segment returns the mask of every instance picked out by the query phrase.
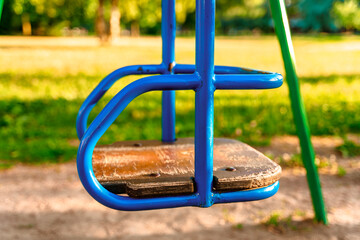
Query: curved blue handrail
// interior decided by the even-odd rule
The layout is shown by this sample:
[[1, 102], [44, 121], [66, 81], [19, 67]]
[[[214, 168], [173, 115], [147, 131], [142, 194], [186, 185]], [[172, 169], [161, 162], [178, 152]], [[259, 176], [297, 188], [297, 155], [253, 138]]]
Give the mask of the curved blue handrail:
[[213, 196], [213, 202], [214, 204], [223, 203], [240, 202], [251, 201], [255, 201], [264, 199], [268, 198], [272, 196], [278, 191], [280, 185], [278, 181], [271, 185], [266, 187], [250, 190], [241, 191], [233, 192], [219, 193], [215, 193]]
[[136, 65], [120, 68], [114, 71], [105, 77], [95, 88], [85, 100], [79, 110], [76, 121], [76, 127], [78, 138], [81, 139], [83, 135], [87, 128], [87, 123], [88, 117], [91, 111], [96, 104], [108, 90], [115, 82], [123, 77], [131, 75], [157, 74], [162, 74], [165, 70], [165, 66], [160, 64], [161, 65]]
[[[89, 95], [85, 100], [79, 110], [76, 121], [76, 127], [78, 138], [81, 139], [83, 135], [87, 128], [87, 123], [90, 112], [97, 103], [115, 82], [122, 78], [126, 76], [133, 75], [161, 74], [166, 71], [166, 67], [163, 63], [158, 65], [136, 65], [120, 68], [114, 71], [105, 77], [95, 88]], [[259, 82], [262, 78], [265, 82], [262, 88], [265, 88], [266, 82], [270, 78], [274, 76], [273, 73], [251, 69], [243, 68], [239, 67], [225, 66], [215, 66], [215, 74], [233, 74], [231, 75], [240, 74], [247, 74], [244, 76], [249, 77], [250, 74], [256, 74], [255, 78]], [[195, 72], [195, 65], [185, 64], [174, 64], [174, 73], [179, 74], [191, 74]], [[242, 78], [243, 75], [239, 76], [234, 78]], [[262, 76], [256, 76], [260, 74], [265, 74]], [[223, 77], [219, 76], [219, 79], [223, 79]], [[235, 77], [228, 76], [232, 79]], [[227, 89], [233, 89], [232, 87]], [[244, 89], [242, 88], [236, 88], [239, 89]]]
[[114, 96], [94, 120], [84, 134], [80, 143], [77, 158], [77, 166], [80, 179], [85, 188], [94, 199], [111, 208], [122, 210], [139, 210], [168, 207], [172, 207], [188, 205], [196, 205], [196, 196], [192, 195], [184, 197], [174, 197], [166, 199], [162, 198], [146, 199], [133, 199], [116, 195], [103, 188], [96, 178], [93, 171], [92, 164], [92, 156], [94, 148], [97, 142], [127, 105], [136, 97], [146, 92], [156, 90], [178, 90], [195, 89], [200, 86], [200, 81], [196, 75], [160, 75], [143, 78], [131, 83]]
[[283, 82], [283, 78], [280, 74], [274, 73], [268, 73], [266, 74], [242, 74], [244, 75], [239, 74], [215, 75], [215, 80], [214, 84], [217, 89], [270, 89], [277, 88], [281, 86]]

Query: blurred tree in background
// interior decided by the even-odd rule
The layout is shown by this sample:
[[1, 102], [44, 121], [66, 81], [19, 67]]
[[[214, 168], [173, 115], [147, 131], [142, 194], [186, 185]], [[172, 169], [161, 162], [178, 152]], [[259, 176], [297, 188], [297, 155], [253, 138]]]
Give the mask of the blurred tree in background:
[[330, 13], [332, 9], [334, 4], [338, 0], [301, 0], [299, 3], [299, 11], [302, 17], [302, 19], [299, 26], [302, 30], [307, 31], [315, 31], [319, 32], [320, 31], [332, 32], [336, 31], [336, 27], [335, 27], [333, 19]]
[[4, 34], [15, 34], [21, 32], [25, 35], [62, 35], [62, 30], [66, 27], [70, 28], [81, 27], [93, 31], [94, 19], [94, 11], [89, 10], [93, 1], [83, 0], [5, 0], [4, 5], [3, 14], [4, 14], [1, 20], [0, 31]]
[[235, 34], [239, 31], [246, 30], [251, 30], [258, 29], [267, 32], [271, 27], [271, 17], [267, 3], [267, 0], [255, 0], [251, 1], [241, 0], [237, 1], [231, 0], [217, 0], [217, 13], [216, 18], [217, 28], [218, 32], [224, 33]]
[[144, 33], [149, 33], [158, 32], [155, 30], [159, 30], [160, 26], [161, 16], [161, 0], [135, 0], [137, 1], [120, 0], [120, 10], [122, 13], [123, 22], [126, 27], [131, 29], [131, 36], [140, 36], [140, 28], [143, 29]]
[[343, 2], [336, 2], [333, 9], [333, 13], [335, 21], [339, 27], [341, 27], [349, 31], [359, 30], [360, 28], [360, 10], [359, 6], [360, 4], [360, 0], [346, 0]]
[[[122, 35], [128, 35], [137, 36], [141, 34], [159, 34], [161, 29], [161, 0], [5, 0], [3, 15], [0, 25], [0, 34], [46, 35], [61, 35], [96, 34], [102, 39], [115, 39]], [[303, 32], [328, 32], [351, 31], [356, 32], [360, 30], [360, 0], [286, 0], [289, 18], [294, 31]], [[240, 0], [217, 0], [216, 31], [221, 34], [237, 34], [249, 31], [268, 32], [273, 31], [273, 26], [267, 0], [254, 0], [250, 1]], [[193, 34], [195, 26], [195, 0], [176, 0], [176, 9], [178, 28], [180, 32]]]

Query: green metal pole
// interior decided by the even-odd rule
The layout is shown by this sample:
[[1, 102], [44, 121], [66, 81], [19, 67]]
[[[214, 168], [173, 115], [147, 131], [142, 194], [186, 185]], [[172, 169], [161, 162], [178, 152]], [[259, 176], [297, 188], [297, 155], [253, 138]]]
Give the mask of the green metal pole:
[[1, 19], [2, 12], [4, 0], [0, 0], [0, 21]]
[[305, 109], [300, 91], [300, 88], [295, 67], [295, 57], [287, 15], [284, 0], [270, 0], [270, 4], [272, 15], [275, 25], [275, 29], [280, 45], [285, 68], [286, 74], [286, 78], [288, 85], [292, 111], [298, 135], [300, 142], [302, 159], [307, 172], [307, 179], [310, 190], [313, 205], [315, 213], [315, 217], [317, 221], [327, 224], [327, 217], [318, 172], [315, 163], [315, 155], [310, 136], [311, 137], [306, 114]]

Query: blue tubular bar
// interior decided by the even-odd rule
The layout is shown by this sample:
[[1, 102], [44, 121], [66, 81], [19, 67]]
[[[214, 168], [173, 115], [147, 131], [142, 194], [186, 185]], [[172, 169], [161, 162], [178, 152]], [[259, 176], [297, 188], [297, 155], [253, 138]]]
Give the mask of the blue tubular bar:
[[[175, 64], [175, 40], [176, 30], [175, 7], [175, 0], [162, 0], [162, 27], [161, 31], [162, 35], [162, 54], [163, 64], [166, 70], [163, 74], [173, 74], [173, 67]], [[175, 91], [163, 91], [162, 98], [162, 142], [171, 142], [175, 141]]]
[[172, 91], [163, 91], [162, 98], [162, 141], [165, 142], [173, 142], [176, 140], [175, 133], [175, 117], [176, 119], [175, 110], [175, 91], [171, 90]]
[[215, 75], [215, 85], [216, 89], [268, 89], [277, 88], [281, 86], [283, 82], [283, 77], [279, 74], [274, 73], [270, 74], [260, 74], [228, 75]]
[[[215, 65], [215, 69], [214, 70], [215, 74], [272, 74], [272, 72], [269, 72], [260, 70], [245, 68], [230, 66], [221, 66]], [[194, 73], [195, 71], [195, 65], [191, 64], [176, 64], [174, 68], [174, 73], [176, 74], [180, 73], [183, 74], [190, 73]]]
[[260, 200], [268, 198], [274, 195], [278, 190], [280, 185], [278, 181], [273, 184], [269, 186], [262, 188], [251, 190], [234, 192], [220, 193], [214, 193], [213, 199], [214, 203], [214, 204], [219, 203], [227, 203], [236, 202], [253, 201]]
[[163, 65], [136, 65], [132, 66], [129, 66], [118, 69], [114, 71], [103, 79], [90, 94], [86, 99], [82, 105], [78, 113], [76, 121], [76, 128], [79, 140], [83, 135], [87, 128], [87, 123], [88, 117], [91, 111], [96, 104], [101, 98], [116, 81], [123, 77], [130, 75], [158, 74], [162, 73], [166, 70]]
[[195, 98], [195, 179], [197, 191], [200, 197], [200, 207], [208, 207], [213, 205], [212, 196], [213, 166], [213, 149], [214, 95], [215, 88], [214, 83], [215, 78], [214, 71], [214, 43], [215, 31], [214, 27], [215, 21], [215, 0], [196, 0], [196, 72], [199, 74], [201, 82], [201, 87], [196, 91]]

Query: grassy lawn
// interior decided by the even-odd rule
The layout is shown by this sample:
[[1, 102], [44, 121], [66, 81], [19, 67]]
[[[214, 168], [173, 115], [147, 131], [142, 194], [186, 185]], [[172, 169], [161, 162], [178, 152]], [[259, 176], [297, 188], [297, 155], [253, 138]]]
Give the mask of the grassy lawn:
[[[161, 38], [124, 38], [115, 46], [99, 46], [96, 38], [84, 38], [0, 37], [0, 157], [3, 163], [15, 162], [38, 163], [67, 161], [75, 158], [77, 149], [75, 122], [77, 112], [83, 100], [103, 77], [117, 68], [128, 65], [139, 64], [160, 63], [161, 53]], [[294, 39], [298, 70], [312, 133], [316, 135], [341, 135], [360, 132], [360, 37], [353, 36], [337, 37], [299, 37]], [[295, 134], [286, 85], [278, 89], [263, 91], [217, 91], [215, 98], [215, 135], [236, 138], [255, 145], [268, 144], [273, 135]], [[276, 39], [272, 35], [262, 37], [250, 37], [218, 38], [216, 44], [215, 63], [221, 65], [242, 66], [279, 72], [283, 73], [282, 61]], [[143, 139], [159, 139], [161, 134], [161, 92], [153, 92], [142, 95], [130, 104], [101, 139], [101, 143], [108, 143], [118, 140]], [[179, 137], [194, 136], [194, 93], [190, 91], [179, 91], [177, 95], [177, 121], [176, 130]], [[177, 63], [194, 63], [194, 38], [179, 38], [176, 43]], [[99, 103], [91, 115], [92, 120], [110, 98], [126, 84], [137, 78], [127, 77], [117, 83]]]

